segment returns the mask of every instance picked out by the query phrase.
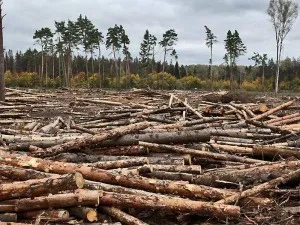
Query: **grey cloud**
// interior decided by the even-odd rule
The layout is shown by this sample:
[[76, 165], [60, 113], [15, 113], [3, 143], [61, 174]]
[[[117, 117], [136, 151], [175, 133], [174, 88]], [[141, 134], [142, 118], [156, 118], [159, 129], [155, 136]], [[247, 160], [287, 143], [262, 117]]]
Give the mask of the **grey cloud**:
[[[5, 49], [24, 50], [33, 46], [34, 42], [32, 38], [35, 30], [47, 26], [54, 29], [54, 22], [68, 19], [75, 20], [79, 14], [87, 15], [102, 32], [106, 34], [107, 29], [115, 24], [122, 24], [126, 30], [131, 40], [130, 50], [134, 56], [138, 56], [139, 49], [145, 30], [149, 29], [159, 40], [167, 29], [173, 28], [178, 32], [179, 40], [176, 48], [179, 55], [180, 63], [186, 64], [197, 63], [208, 63], [209, 51], [205, 45], [205, 34], [204, 25], [209, 26], [218, 38], [219, 42], [215, 45], [214, 54], [215, 64], [223, 64], [224, 48], [224, 41], [227, 31], [237, 29], [248, 49], [247, 55], [240, 58], [238, 63], [250, 64], [248, 59], [254, 51], [269, 53], [270, 56], [275, 57], [275, 47], [274, 32], [266, 12], [269, 0], [170, 0], [54, 0], [10, 0], [4, 2], [4, 10], [7, 15], [4, 22], [5, 26]], [[299, 53], [300, 39], [298, 32], [300, 25], [300, 18], [295, 24], [285, 43], [284, 56], [298, 57]], [[157, 58], [162, 59], [162, 49], [157, 48]], [[107, 56], [110, 51], [104, 51]]]

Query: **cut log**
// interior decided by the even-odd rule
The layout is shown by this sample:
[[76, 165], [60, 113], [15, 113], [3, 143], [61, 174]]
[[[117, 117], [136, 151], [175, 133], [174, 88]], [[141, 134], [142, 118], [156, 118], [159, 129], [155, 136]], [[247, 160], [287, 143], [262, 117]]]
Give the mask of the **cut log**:
[[187, 103], [188, 102], [183, 101], [174, 95], [170, 95], [175, 99], [181, 103], [188, 109], [191, 111], [201, 119], [203, 118], [203, 115], [200, 114], [202, 113], [200, 113]]
[[208, 142], [210, 139], [210, 135], [208, 132], [204, 131], [180, 131], [176, 132], [160, 132], [132, 135], [134, 134], [125, 135], [121, 137], [114, 140], [110, 140], [102, 142], [97, 144], [97, 147], [108, 147], [121, 146], [138, 145], [139, 141], [155, 143], [164, 144], [171, 144], [169, 143], [177, 144], [175, 143], [183, 144], [195, 142]]
[[89, 166], [93, 167], [107, 170], [112, 169], [129, 167], [140, 166], [145, 164], [149, 164], [149, 162], [148, 158], [147, 158], [143, 157], [145, 158], [141, 158], [127, 159], [114, 161], [96, 162], [98, 163], [86, 164]]
[[294, 101], [290, 101], [276, 107], [267, 111], [264, 113], [259, 115], [252, 118], [252, 120], [261, 120], [278, 111], [286, 108], [293, 104], [296, 101], [292, 100]]
[[0, 201], [17, 198], [21, 198], [32, 197], [40, 196], [46, 194], [55, 194], [67, 190], [74, 190], [83, 187], [84, 183], [83, 177], [79, 172], [74, 174], [64, 175], [57, 178], [47, 178], [43, 179], [31, 180], [20, 182], [16, 182], [4, 184], [0, 184]]
[[68, 208], [68, 211], [71, 215], [88, 222], [94, 222], [98, 220], [98, 214], [97, 210], [92, 208], [86, 207], [70, 207], [72, 208]]
[[191, 166], [183, 165], [151, 165], [153, 171], [158, 171], [175, 172], [189, 173], [194, 174], [201, 174], [201, 166], [197, 165], [189, 165]]
[[[18, 221], [18, 217], [16, 213], [2, 213], [4, 214], [0, 214], [0, 224], [2, 224], [2, 222], [17, 222]], [[6, 223], [8, 224], [10, 223]]]
[[97, 104], [103, 104], [112, 105], [119, 106], [123, 105], [121, 102], [117, 102], [109, 101], [98, 99], [90, 99], [76, 98], [76, 101], [87, 102]]
[[130, 225], [148, 225], [148, 224], [122, 211], [121, 210], [114, 207], [100, 207], [100, 209], [112, 217], [119, 221], [120, 221], [125, 224]]
[[58, 209], [56, 210], [40, 210], [28, 211], [20, 213], [18, 213], [19, 218], [30, 219], [38, 219], [42, 221], [53, 222], [58, 223], [62, 222], [61, 223], [69, 221], [71, 219], [68, 211], [63, 209]]
[[122, 186], [136, 188], [152, 192], [166, 193], [185, 197], [209, 199], [218, 199], [223, 198], [231, 194], [231, 191], [219, 189], [217, 189], [199, 185], [185, 184], [178, 182], [171, 182], [138, 177], [123, 176], [112, 172], [82, 165], [45, 160], [22, 155], [12, 154], [2, 151], [0, 151], [0, 163], [20, 167], [26, 165], [26, 167], [41, 171], [62, 174], [71, 173], [75, 171], [80, 173], [87, 179], [112, 184], [117, 184]]
[[239, 162], [246, 163], [259, 163], [264, 161], [253, 159], [247, 158], [231, 155], [213, 153], [206, 151], [197, 150], [186, 148], [167, 145], [156, 144], [144, 142], [139, 142], [139, 144], [150, 149], [164, 149], [173, 152], [184, 154], [189, 154], [193, 156], [199, 156], [207, 158], [212, 159], [222, 160]]
[[119, 128], [117, 128], [109, 132], [104, 134], [94, 135], [91, 137], [84, 138], [73, 140], [75, 141], [70, 141], [66, 143], [48, 148], [46, 150], [36, 154], [36, 155], [44, 157], [49, 156], [57, 155], [58, 154], [76, 149], [85, 148], [93, 146], [105, 140], [114, 138], [119, 137], [123, 135], [141, 130], [151, 126], [151, 123], [146, 122], [142, 122], [140, 123], [134, 124]]
[[172, 212], [189, 213], [215, 216], [220, 218], [233, 217], [238, 217], [240, 214], [240, 208], [236, 206], [222, 205], [214, 205], [213, 203], [198, 201], [194, 201], [186, 199], [181, 199], [169, 197], [170, 198], [161, 198], [146, 196], [142, 196], [122, 194], [116, 193], [102, 192], [100, 199], [100, 204], [103, 205], [122, 207], [129, 208], [134, 208], [154, 210], [160, 210], [166, 212]]
[[217, 180], [221, 180], [230, 182], [235, 183], [240, 183], [244, 185], [249, 185], [249, 184], [266, 182], [273, 178], [279, 177], [283, 174], [286, 174], [293, 170], [298, 168], [300, 166], [300, 162], [296, 161], [288, 161], [290, 162], [275, 163], [270, 165], [266, 165], [253, 167], [246, 169], [239, 169], [231, 171], [220, 171], [218, 170], [206, 173], [198, 176], [194, 179], [194, 183], [199, 184], [210, 186], [218, 186]]
[[292, 180], [299, 180], [300, 176], [300, 169], [295, 170], [297, 171], [293, 171], [287, 174], [282, 175], [282, 176], [265, 183], [259, 185], [247, 190], [242, 192], [218, 201], [214, 204], [231, 204], [236, 202], [240, 199], [242, 199], [248, 197], [253, 196], [266, 190], [271, 189], [281, 184], [284, 184]]
[[286, 158], [290, 157], [294, 157], [298, 159], [300, 159], [300, 150], [296, 148], [291, 148], [275, 146], [267, 146], [257, 145], [253, 147], [253, 154], [257, 156], [269, 156], [273, 158], [277, 156], [279, 157], [280, 156]]
[[99, 192], [81, 190], [77, 190], [75, 193], [59, 194], [54, 195], [37, 197], [33, 199], [28, 198], [12, 200], [4, 201], [0, 202], [0, 212], [19, 212], [36, 210], [52, 208], [60, 208], [76, 206], [95, 206], [99, 205], [99, 199], [100, 195]]
[[194, 177], [192, 174], [182, 173], [167, 172], [163, 171], [154, 171], [150, 173], [147, 173], [143, 174], [143, 176], [153, 178], [164, 180], [179, 181], [188, 181], [189, 183], [193, 183]]

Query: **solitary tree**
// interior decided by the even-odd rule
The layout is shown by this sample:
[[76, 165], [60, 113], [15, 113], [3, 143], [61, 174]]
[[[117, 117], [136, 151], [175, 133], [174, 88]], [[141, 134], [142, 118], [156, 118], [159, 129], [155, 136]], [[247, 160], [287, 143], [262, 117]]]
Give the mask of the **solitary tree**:
[[63, 50], [66, 53], [67, 63], [63, 63], [68, 65], [64, 66], [65, 72], [65, 82], [67, 87], [69, 84], [69, 80], [72, 74], [72, 53], [74, 49], [78, 47], [80, 37], [79, 36], [78, 25], [77, 27], [76, 22], [75, 22], [68, 20], [67, 24], [65, 21], [59, 22], [55, 22], [56, 32], [59, 36], [59, 42], [60, 44], [59, 49]]
[[246, 47], [242, 41], [240, 37], [238, 32], [235, 29], [235, 32], [233, 33], [229, 30], [227, 34], [227, 38], [225, 41], [225, 45], [226, 53], [224, 58], [227, 64], [229, 65], [230, 69], [230, 87], [232, 92], [234, 88], [234, 73], [233, 68], [234, 70], [234, 65], [236, 65], [236, 61], [238, 57], [246, 53]]
[[[50, 29], [51, 28], [46, 27], [44, 28], [39, 29], [41, 30], [36, 30], [34, 35], [33, 38], [34, 39], [36, 39], [36, 41], [41, 47], [41, 55], [42, 53], [41, 62], [41, 77], [43, 77], [44, 71], [44, 55], [45, 51], [47, 51], [49, 46], [50, 46], [52, 41], [53, 35]], [[46, 80], [47, 82], [47, 78], [46, 76]]]
[[254, 61], [255, 62], [255, 66], [261, 66], [262, 68], [262, 86], [264, 89], [265, 73], [265, 66], [267, 65], [267, 61], [268, 59], [267, 54], [264, 54], [260, 55], [259, 53], [255, 53], [254, 51], [254, 55], [250, 58], [249, 59]]
[[88, 61], [88, 52], [91, 51], [92, 47], [92, 45], [93, 47], [95, 42], [94, 37], [95, 27], [91, 21], [86, 17], [88, 16], [83, 17], [81, 14], [77, 19], [76, 24], [78, 28], [78, 32], [80, 43], [82, 46], [84, 50], [85, 54], [86, 74], [86, 76], [87, 80], [89, 76]]
[[115, 26], [108, 29], [108, 32], [106, 36], [106, 48], [112, 50], [112, 52], [114, 60], [115, 70], [117, 81], [117, 85], [119, 88], [120, 80], [120, 75], [118, 71], [118, 66], [117, 61], [116, 54], [120, 49], [122, 46], [121, 34], [122, 26], [115, 25]]
[[145, 31], [143, 42], [141, 43], [139, 55], [140, 57], [141, 66], [142, 68], [146, 68], [146, 71], [149, 65], [151, 53], [150, 52], [151, 48], [150, 43], [150, 34], [148, 30]]
[[164, 50], [163, 70], [164, 73], [165, 71], [166, 61], [166, 57], [168, 52], [171, 51], [173, 52], [174, 48], [173, 47], [176, 43], [178, 40], [178, 36], [174, 29], [171, 29], [167, 31], [165, 32], [167, 33], [163, 34], [163, 40], [159, 42], [159, 43]]
[[2, 7], [3, 1], [1, 0], [0, 3], [0, 100], [3, 101], [5, 100], [5, 91], [4, 74], [4, 55], [3, 38], [3, 19], [4, 15], [2, 13]]
[[276, 63], [276, 72], [275, 89], [275, 93], [278, 93], [279, 87], [280, 64], [282, 50], [283, 48], [283, 42], [287, 35], [290, 31], [294, 22], [298, 15], [298, 4], [292, 0], [270, 0], [269, 5], [267, 12], [270, 17], [275, 31], [276, 43], [276, 50], [277, 54]]
[[213, 43], [214, 45], [217, 41], [217, 38], [207, 26], [205, 26], [207, 38], [206, 36], [206, 44], [209, 49], [210, 47], [211, 56], [209, 61], [210, 65], [210, 78], [212, 82], [213, 79], [212, 71], [213, 55]]

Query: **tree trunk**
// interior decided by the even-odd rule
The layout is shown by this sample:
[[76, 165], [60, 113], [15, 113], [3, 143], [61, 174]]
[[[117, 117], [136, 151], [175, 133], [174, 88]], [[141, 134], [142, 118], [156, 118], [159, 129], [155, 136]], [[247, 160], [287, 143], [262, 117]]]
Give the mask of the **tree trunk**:
[[125, 224], [130, 225], [148, 225], [148, 224], [120, 210], [114, 207], [100, 207], [100, 209], [109, 215], [114, 218], [118, 221], [120, 221]]
[[102, 83], [101, 68], [101, 52], [100, 43], [98, 47], [99, 48], [98, 63], [98, 70], [99, 84], [99, 88], [102, 89]]
[[41, 65], [41, 75], [40, 73], [41, 78], [41, 82], [43, 83], [43, 79], [44, 69], [44, 47], [42, 43], [42, 50], [41, 54], [42, 52], [41, 62], [42, 60]]
[[92, 75], [94, 75], [95, 71], [94, 64], [93, 51], [92, 49], [90, 53], [91, 53], [91, 63], [92, 71]]
[[171, 143], [176, 144], [176, 143], [181, 144], [195, 142], [206, 142], [210, 140], [210, 135], [208, 132], [202, 131], [179, 131], [177, 132], [159, 132], [140, 134], [128, 134], [114, 140], [107, 140], [97, 144], [97, 147], [105, 147], [124, 146], [137, 145], [139, 141], [156, 143], [163, 144], [167, 144]]
[[71, 220], [69, 213], [67, 210], [59, 209], [55, 210], [47, 209], [45, 210], [38, 210], [30, 211], [19, 213], [18, 214], [19, 217], [32, 220], [32, 219], [36, 219], [38, 218], [42, 221], [47, 221], [47, 223], [51, 222], [56, 224], [60, 223], [64, 224], [64, 222], [69, 222], [67, 221]]
[[278, 38], [280, 37], [277, 37], [277, 50], [276, 48], [277, 52], [276, 67], [276, 72], [275, 87], [275, 94], [277, 94], [279, 90], [279, 83], [280, 67], [280, 58], [282, 45], [280, 43]]
[[0, 201], [11, 199], [19, 198], [23, 198], [30, 197], [30, 198], [47, 194], [55, 194], [67, 190], [74, 190], [83, 187], [84, 183], [83, 177], [79, 172], [74, 174], [66, 175], [55, 178], [49, 178], [33, 180], [29, 180], [21, 182], [17, 182], [2, 184], [0, 186], [1, 193], [0, 194]]
[[47, 89], [48, 85], [48, 58], [46, 53], [45, 60], [45, 81], [46, 83], [45, 84]]
[[76, 149], [79, 149], [83, 147], [90, 147], [99, 143], [100, 142], [102, 142], [107, 139], [113, 139], [132, 132], [135, 132], [148, 127], [152, 124], [147, 122], [142, 122], [140, 123], [139, 123], [117, 128], [107, 133], [94, 135], [91, 137], [85, 137], [80, 139], [76, 139], [65, 143], [63, 144], [54, 146], [46, 149], [45, 151], [41, 150], [37, 155], [42, 156], [51, 156]]
[[68, 210], [71, 215], [75, 216], [80, 219], [83, 219], [84, 221], [91, 222], [96, 222], [98, 218], [97, 219], [98, 214], [97, 210], [92, 208], [86, 207], [72, 207], [68, 209]]
[[89, 88], [90, 87], [89, 82], [89, 73], [88, 64], [88, 60], [87, 51], [85, 51], [85, 62], [86, 72], [85, 71], [86, 75], [87, 88]]
[[207, 202], [198, 201], [194, 201], [186, 199], [181, 199], [172, 197], [166, 198], [158, 198], [155, 196], [143, 196], [123, 194], [106, 192], [102, 192], [102, 194], [100, 197], [100, 205], [109, 205], [120, 206], [126, 208], [140, 208], [144, 209], [153, 210], [172, 212], [188, 213], [215, 216], [221, 218], [231, 217], [235, 217], [239, 216], [240, 212], [240, 208], [236, 206], [222, 205], [215, 205], [211, 203]]
[[262, 70], [263, 70], [262, 73], [263, 71], [262, 76], [262, 87], [264, 92], [265, 90], [265, 66], [263, 63]]
[[[207, 199], [209, 200], [214, 199], [221, 199], [232, 194], [232, 191], [208, 187], [206, 186], [166, 181], [157, 180], [145, 178], [138, 176], [128, 176], [116, 173], [113, 171], [108, 171], [82, 165], [40, 159], [23, 155], [11, 154], [0, 150], [0, 163], [19, 167], [25, 165], [29, 168], [33, 168], [36, 170], [53, 173], [64, 174], [75, 172], [79, 172], [87, 179], [112, 184], [116, 184], [121, 186], [145, 190], [156, 193], [157, 192], [181, 196], [183, 197]], [[0, 213], [1, 211], [1, 205], [0, 207]]]
[[33, 199], [29, 198], [12, 200], [4, 201], [0, 203], [0, 212], [22, 212], [27, 211], [44, 209], [53, 208], [60, 208], [76, 206], [81, 206], [92, 205], [94, 206], [99, 204], [99, 193], [94, 191], [77, 190], [75, 193], [60, 194], [54, 195], [37, 197]]
[[164, 55], [163, 68], [163, 74], [165, 72], [165, 68], [166, 60], [167, 49], [165, 47], [164, 51]]
[[210, 74], [211, 86], [211, 90], [213, 90], [213, 69], [212, 71], [213, 67], [212, 69], [213, 61], [212, 63], [213, 58], [212, 60], [213, 55], [212, 48], [212, 42], [211, 44], [211, 50], [210, 48], [211, 52], [210, 67]]
[[4, 68], [4, 54], [3, 37], [3, 16], [4, 18], [2, 11], [2, 6], [3, 2], [1, 0], [0, 5], [0, 101], [5, 101], [5, 82], [4, 77], [5, 73]]

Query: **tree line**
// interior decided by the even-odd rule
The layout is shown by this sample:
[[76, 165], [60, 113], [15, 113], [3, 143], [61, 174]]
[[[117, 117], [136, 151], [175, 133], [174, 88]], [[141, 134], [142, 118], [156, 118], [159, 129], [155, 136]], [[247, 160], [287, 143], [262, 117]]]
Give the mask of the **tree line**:
[[[278, 92], [280, 80], [293, 79], [299, 76], [299, 60], [295, 59], [280, 60], [284, 41], [298, 15], [298, 4], [291, 0], [270, 0], [267, 12], [275, 31], [277, 56], [275, 62], [265, 54], [256, 52], [248, 59], [254, 61], [254, 66], [237, 66], [238, 57], [247, 53], [247, 48], [237, 30], [229, 30], [224, 41], [225, 52], [224, 61], [225, 65], [213, 66], [213, 45], [219, 41], [210, 28], [205, 25], [206, 39], [206, 44], [210, 51], [209, 65], [187, 66], [179, 64], [179, 57], [175, 48], [179, 36], [174, 29], [170, 29], [165, 32], [160, 40], [147, 29], [140, 45], [139, 56], [133, 57], [130, 51], [130, 39], [122, 25], [115, 25], [109, 28], [105, 35], [85, 16], [80, 15], [75, 21], [55, 21], [55, 30], [45, 27], [35, 31], [33, 38], [42, 50], [29, 49], [23, 53], [18, 51], [14, 54], [11, 50], [5, 51], [4, 69], [13, 73], [28, 72], [36, 72], [47, 87], [49, 79], [60, 78], [63, 86], [69, 86], [71, 78], [83, 71], [87, 80], [96, 73], [98, 77], [98, 86], [102, 88], [107, 78], [114, 79], [119, 88], [121, 76], [126, 77], [127, 87], [131, 87], [130, 74], [139, 74], [147, 80], [148, 74], [168, 72], [178, 79], [188, 75], [194, 75], [214, 82], [220, 79], [228, 79], [230, 83], [230, 90], [234, 89], [236, 85], [240, 86], [243, 80], [259, 77], [263, 88], [266, 79], [270, 79], [276, 74], [273, 84], [275, 91]], [[159, 45], [163, 52], [163, 61], [155, 60]], [[101, 51], [104, 47], [111, 52], [108, 58], [103, 56]], [[285, 63], [284, 69], [279, 68]], [[280, 71], [283, 75], [279, 77]]]

